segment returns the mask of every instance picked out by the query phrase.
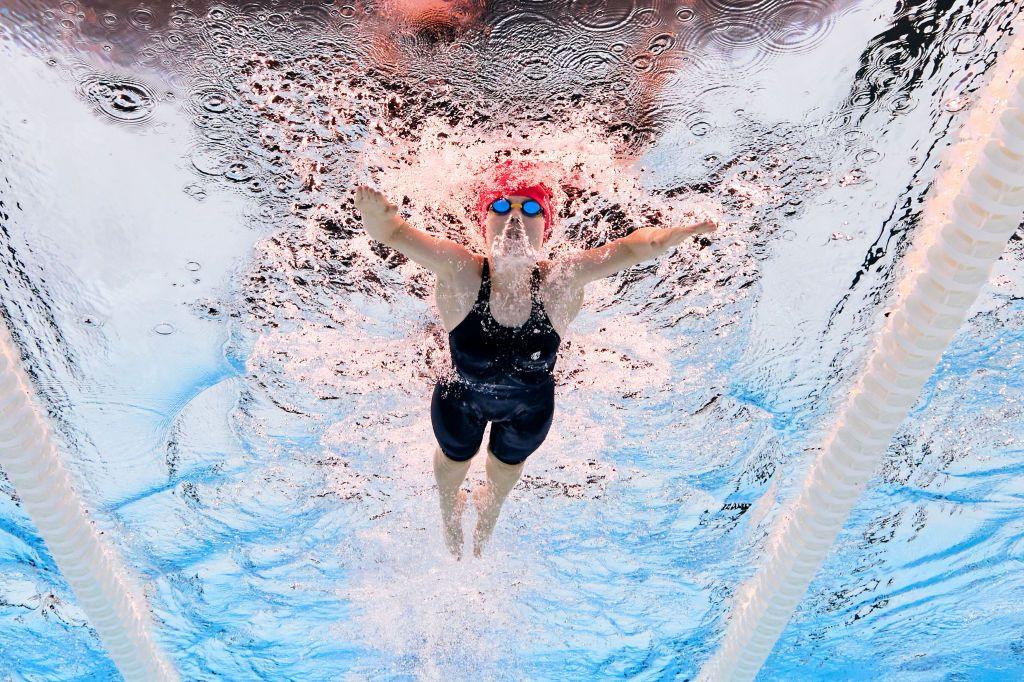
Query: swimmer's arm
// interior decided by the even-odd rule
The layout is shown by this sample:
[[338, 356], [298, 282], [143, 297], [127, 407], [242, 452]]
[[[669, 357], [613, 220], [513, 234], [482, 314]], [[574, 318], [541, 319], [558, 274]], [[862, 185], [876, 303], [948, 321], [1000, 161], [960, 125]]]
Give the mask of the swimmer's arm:
[[474, 260], [472, 253], [462, 245], [447, 239], [438, 238], [411, 226], [397, 214], [397, 206], [389, 203], [382, 193], [364, 186], [359, 186], [356, 191], [356, 207], [362, 215], [364, 228], [371, 237], [401, 253], [442, 278], [451, 278], [459, 269], [469, 266]]
[[474, 260], [472, 252], [460, 244], [450, 240], [436, 237], [413, 227], [399, 218], [399, 222], [389, 237], [380, 241], [388, 246], [397, 250], [443, 279], [450, 279], [458, 271], [470, 265]]
[[607, 243], [602, 246], [572, 254], [559, 264], [575, 287], [583, 287], [588, 283], [615, 273], [656, 257], [682, 242], [686, 237], [713, 231], [718, 226], [710, 220], [688, 226], [665, 228], [641, 228], [624, 237]]
[[559, 272], [557, 279], [567, 282], [571, 288], [582, 288], [589, 282], [606, 277], [638, 263], [624, 237], [598, 247], [573, 253], [557, 260], [556, 268]]

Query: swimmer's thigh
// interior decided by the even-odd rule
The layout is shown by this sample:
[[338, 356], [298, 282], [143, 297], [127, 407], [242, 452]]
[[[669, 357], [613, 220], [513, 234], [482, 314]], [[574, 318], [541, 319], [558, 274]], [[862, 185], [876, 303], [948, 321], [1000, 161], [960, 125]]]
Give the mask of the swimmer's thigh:
[[489, 449], [499, 461], [508, 464], [519, 464], [540, 447], [547, 435], [551, 427], [554, 409], [554, 385], [530, 393], [524, 400], [523, 405], [508, 419], [492, 422], [489, 443]]
[[431, 418], [434, 434], [443, 453], [450, 459], [457, 461], [465, 461], [474, 456], [479, 449], [485, 428], [486, 422], [472, 403], [471, 394], [457, 383], [439, 382], [435, 387], [431, 402]]

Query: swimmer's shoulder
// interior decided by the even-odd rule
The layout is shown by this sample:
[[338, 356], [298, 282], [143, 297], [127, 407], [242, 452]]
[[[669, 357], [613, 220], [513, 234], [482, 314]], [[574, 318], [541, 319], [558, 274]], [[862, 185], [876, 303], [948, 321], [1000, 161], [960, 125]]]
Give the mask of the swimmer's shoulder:
[[471, 294], [475, 295], [481, 286], [484, 256], [476, 253], [471, 253], [469, 258], [463, 261], [463, 266], [455, 269], [449, 277], [438, 277], [437, 284], [438, 291], [460, 298]]
[[578, 292], [582, 294], [583, 288], [575, 286], [566, 276], [565, 265], [564, 261], [557, 259], [545, 259], [538, 262], [538, 267], [540, 271], [541, 281], [546, 289], [554, 291], [560, 291], [564, 295], [571, 290], [573, 294]]
[[584, 289], [575, 285], [567, 278], [559, 277], [559, 262], [555, 259], [538, 261], [538, 265], [541, 275], [541, 284], [539, 297], [545, 309], [552, 324], [558, 333], [564, 337], [570, 324], [580, 312], [584, 298]]

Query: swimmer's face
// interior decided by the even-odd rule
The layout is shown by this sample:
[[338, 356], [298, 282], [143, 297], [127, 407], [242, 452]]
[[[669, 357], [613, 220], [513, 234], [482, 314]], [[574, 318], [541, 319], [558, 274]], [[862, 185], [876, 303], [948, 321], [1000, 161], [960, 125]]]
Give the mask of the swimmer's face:
[[[486, 220], [486, 238], [488, 249], [492, 247], [495, 240], [503, 231], [520, 229], [524, 230], [528, 241], [535, 251], [539, 251], [543, 243], [545, 221], [543, 213], [535, 216], [525, 216], [520, 207], [513, 207], [510, 212], [501, 216], [488, 208]], [[511, 203], [516, 204], [528, 201], [530, 197], [518, 195], [505, 196]]]

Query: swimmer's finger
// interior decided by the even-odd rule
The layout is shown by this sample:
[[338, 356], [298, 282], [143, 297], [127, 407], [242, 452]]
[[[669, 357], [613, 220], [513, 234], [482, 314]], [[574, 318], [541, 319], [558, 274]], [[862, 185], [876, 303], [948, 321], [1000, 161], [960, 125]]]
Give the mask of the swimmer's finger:
[[357, 185], [357, 195], [364, 199], [372, 198], [376, 193], [372, 188], [365, 184]]

